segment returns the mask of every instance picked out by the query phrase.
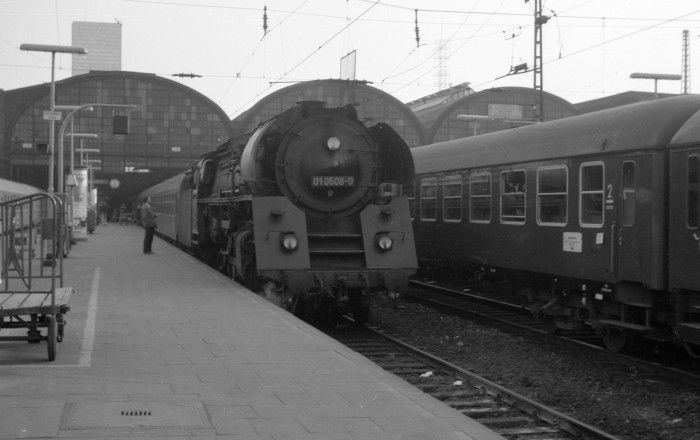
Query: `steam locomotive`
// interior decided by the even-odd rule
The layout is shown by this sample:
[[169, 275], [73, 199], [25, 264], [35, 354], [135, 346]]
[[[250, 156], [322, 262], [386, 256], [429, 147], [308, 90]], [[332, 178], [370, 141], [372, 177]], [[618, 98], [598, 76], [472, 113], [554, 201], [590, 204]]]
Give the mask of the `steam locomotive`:
[[308, 101], [300, 103], [259, 126], [241, 139], [230, 140], [216, 150], [203, 156], [188, 170], [139, 194], [139, 201], [150, 195], [157, 216], [157, 232], [268, 299], [307, 320], [331, 318], [340, 313], [350, 312], [358, 322], [366, 321], [370, 309], [370, 296], [382, 291], [401, 292], [407, 288], [408, 278], [418, 266], [407, 198], [400, 195], [400, 188], [413, 180], [414, 166], [409, 147], [389, 125], [382, 123], [369, 127], [360, 122], [354, 107], [327, 108], [324, 103]]
[[639, 103], [520, 128], [419, 147], [412, 150], [417, 176], [414, 184], [407, 188], [415, 215], [414, 228], [421, 267], [447, 268], [460, 273], [511, 281], [517, 289], [514, 298], [542, 319], [551, 331], [595, 329], [610, 351], [622, 351], [637, 337], [682, 344], [692, 356], [700, 356], [700, 95], [688, 95]]

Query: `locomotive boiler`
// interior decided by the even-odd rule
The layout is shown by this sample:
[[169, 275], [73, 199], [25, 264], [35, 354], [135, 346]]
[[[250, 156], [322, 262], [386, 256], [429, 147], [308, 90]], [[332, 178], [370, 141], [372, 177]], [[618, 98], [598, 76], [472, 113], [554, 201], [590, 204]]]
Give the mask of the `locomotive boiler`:
[[366, 320], [371, 296], [380, 292], [401, 292], [407, 288], [408, 277], [415, 272], [417, 265], [410, 213], [406, 197], [400, 195], [400, 187], [412, 181], [414, 174], [413, 160], [408, 146], [389, 125], [382, 123], [369, 127], [360, 122], [354, 107], [328, 108], [321, 102], [302, 102], [264, 123], [241, 139], [230, 140], [215, 151], [204, 156], [188, 171], [142, 193], [139, 198], [150, 195], [159, 218], [158, 231], [248, 287], [299, 316], [310, 319], [330, 317], [350, 311], [358, 322]]

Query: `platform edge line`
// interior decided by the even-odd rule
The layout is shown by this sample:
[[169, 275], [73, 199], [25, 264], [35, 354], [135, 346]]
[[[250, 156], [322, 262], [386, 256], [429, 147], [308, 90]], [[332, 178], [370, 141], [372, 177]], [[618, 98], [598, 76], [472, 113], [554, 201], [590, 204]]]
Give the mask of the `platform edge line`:
[[96, 267], [94, 273], [89, 302], [86, 320], [81, 344], [80, 355], [78, 365], [83, 366], [90, 366], [94, 342], [95, 335], [97, 302], [99, 290], [100, 268]]

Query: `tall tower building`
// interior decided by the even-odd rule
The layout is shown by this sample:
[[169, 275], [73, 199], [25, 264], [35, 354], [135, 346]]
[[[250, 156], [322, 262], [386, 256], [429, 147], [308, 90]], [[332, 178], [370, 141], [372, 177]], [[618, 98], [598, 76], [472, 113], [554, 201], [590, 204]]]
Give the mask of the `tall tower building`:
[[121, 39], [122, 27], [121, 23], [77, 22], [73, 22], [72, 27], [72, 45], [87, 48], [87, 55], [83, 56], [72, 56], [72, 75], [77, 75], [87, 73], [92, 70], [102, 70], [117, 71], [121, 70]]

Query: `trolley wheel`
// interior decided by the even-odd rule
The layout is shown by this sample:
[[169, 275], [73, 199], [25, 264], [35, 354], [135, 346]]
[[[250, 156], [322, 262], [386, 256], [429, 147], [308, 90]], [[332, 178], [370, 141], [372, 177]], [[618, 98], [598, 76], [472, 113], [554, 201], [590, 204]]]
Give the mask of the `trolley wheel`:
[[63, 240], [62, 241], [63, 253], [63, 257], [66, 258], [68, 257], [71, 249], [71, 242], [69, 239], [65, 239]]
[[58, 314], [56, 315], [57, 327], [57, 342], [62, 342], [64, 334], [64, 328], [66, 324], [66, 320], [64, 319], [63, 318], [62, 314]]
[[48, 357], [49, 361], [54, 361], [56, 357], [57, 349], [57, 319], [53, 316], [47, 316], [47, 345]]
[[606, 326], [602, 332], [603, 341], [607, 350], [616, 353], [624, 351], [632, 342], [634, 335], [632, 331], [622, 328], [611, 326]]
[[[69, 256], [71, 245], [69, 240], [60, 239], [56, 241], [55, 248], [56, 246], [55, 255], [55, 259], [58, 259], [62, 254], [65, 259]], [[51, 257], [48, 254], [47, 257]]]

